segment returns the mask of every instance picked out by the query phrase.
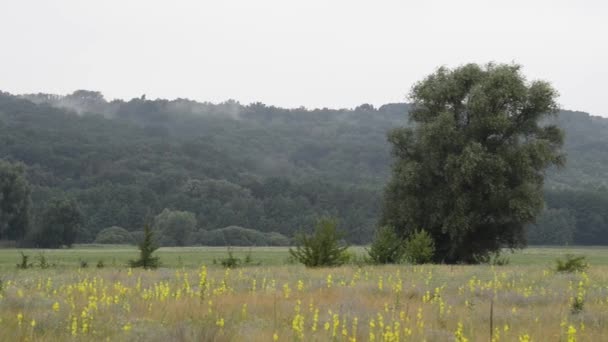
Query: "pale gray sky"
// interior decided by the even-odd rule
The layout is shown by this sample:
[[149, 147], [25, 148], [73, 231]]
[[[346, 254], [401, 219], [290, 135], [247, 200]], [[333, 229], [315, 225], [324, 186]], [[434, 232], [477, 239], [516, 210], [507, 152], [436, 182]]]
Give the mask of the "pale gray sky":
[[560, 103], [564, 108], [587, 111], [595, 115], [608, 116], [608, 2], [587, 0], [431, 1], [354, 1], [318, 0], [166, 1], [0, 0], [0, 90], [16, 93], [44, 92], [66, 94], [78, 89], [100, 90], [110, 99], [138, 97], [145, 93], [149, 99], [185, 97], [201, 101], [219, 102], [231, 98], [244, 103], [259, 101], [273, 105], [289, 107], [353, 107], [362, 103], [380, 104], [405, 100], [411, 85], [441, 65], [453, 67], [468, 62], [515, 62], [523, 65], [525, 74], [531, 78], [551, 81], [561, 94]]

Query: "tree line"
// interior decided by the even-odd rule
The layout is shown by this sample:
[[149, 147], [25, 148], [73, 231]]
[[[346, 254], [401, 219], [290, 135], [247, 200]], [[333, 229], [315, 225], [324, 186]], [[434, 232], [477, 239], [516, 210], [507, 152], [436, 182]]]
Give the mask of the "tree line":
[[[377, 108], [366, 104], [353, 109], [285, 109], [257, 103], [246, 105], [233, 101], [215, 104], [179, 99], [170, 101], [142, 99], [106, 101], [99, 92], [78, 91], [66, 96], [39, 94], [18, 96], [0, 93], [0, 158], [22, 169], [30, 188], [29, 221], [32, 231], [41, 229], [43, 217], [52, 207], [69, 206], [77, 208], [81, 219], [74, 242], [93, 242], [98, 238], [108, 241], [122, 229], [137, 240], [145, 223], [153, 221], [166, 210], [190, 217], [188, 232], [177, 239], [168, 232], [158, 236], [167, 245], [232, 243], [237, 237], [248, 236], [241, 243], [283, 243], [297, 232], [311, 232], [317, 219], [323, 216], [339, 217], [339, 228], [350, 243], [361, 244], [370, 242], [382, 213], [384, 186], [390, 176], [392, 162], [387, 132], [397, 127], [408, 127], [409, 104], [390, 104]], [[606, 180], [603, 175], [608, 174], [608, 120], [576, 112], [560, 112], [556, 118], [545, 119], [547, 123], [555, 123], [565, 130], [564, 150], [568, 158], [568, 165], [560, 171], [549, 169], [544, 187], [547, 210], [527, 230], [532, 243], [586, 244], [605, 240], [608, 234], [601, 222], [608, 222], [602, 200], [606, 195]], [[551, 237], [553, 222], [562, 222], [568, 238]], [[15, 238], [7, 232], [0, 239]]]

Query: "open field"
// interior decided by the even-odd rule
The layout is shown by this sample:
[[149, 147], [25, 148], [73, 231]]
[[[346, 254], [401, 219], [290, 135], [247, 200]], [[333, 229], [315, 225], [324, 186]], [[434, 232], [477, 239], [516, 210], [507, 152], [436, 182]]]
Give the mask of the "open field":
[[[30, 261], [34, 263], [39, 255], [43, 254], [48, 262], [56, 264], [60, 268], [66, 267], [71, 268], [79, 266], [81, 260], [88, 262], [89, 266], [94, 266], [99, 260], [103, 261], [106, 267], [113, 267], [124, 268], [130, 259], [135, 259], [138, 255], [137, 246], [121, 245], [77, 245], [71, 249], [0, 249], [0, 270], [12, 270], [21, 259], [21, 251], [30, 257]], [[595, 266], [604, 265], [608, 266], [608, 247], [532, 247], [517, 251], [512, 254], [507, 253], [511, 265], [532, 265], [552, 267], [555, 259], [566, 254], [585, 255], [590, 263]], [[169, 268], [197, 268], [204, 264], [212, 265], [214, 259], [218, 260], [226, 257], [228, 248], [224, 247], [162, 247], [156, 253], [161, 259], [163, 266]], [[251, 255], [253, 262], [265, 266], [272, 266], [285, 265], [288, 261], [289, 255], [287, 247], [235, 247], [231, 249], [235, 257], [244, 258], [247, 254]], [[359, 256], [365, 255], [365, 247], [355, 246], [348, 250]]]
[[[225, 256], [225, 248], [166, 248], [158, 252], [166, 267], [154, 271], [130, 270], [122, 265], [137, 254], [134, 247], [95, 248], [89, 247], [45, 252], [48, 261], [59, 266], [46, 269], [17, 270], [15, 265], [19, 260], [18, 250], [0, 250], [0, 341], [108, 340], [113, 341], [358, 341], [489, 341], [491, 337], [495, 341], [603, 341], [608, 339], [608, 250], [604, 248], [532, 248], [514, 254], [508, 266], [453, 266], [435, 265], [413, 266], [365, 266], [349, 265], [338, 268], [308, 269], [298, 265], [283, 265], [288, 253], [285, 248], [256, 248], [251, 250], [252, 259], [262, 265], [226, 270], [210, 261]], [[587, 255], [591, 265], [586, 273], [560, 274], [552, 270], [554, 258], [566, 253]], [[103, 259], [108, 266], [102, 269], [95, 268], [96, 259]], [[90, 267], [83, 269], [77, 268], [80, 259], [88, 260]], [[250, 249], [237, 249], [234, 254], [242, 257]], [[573, 310], [575, 302], [583, 302], [579, 310]], [[33, 256], [38, 252], [26, 251]]]

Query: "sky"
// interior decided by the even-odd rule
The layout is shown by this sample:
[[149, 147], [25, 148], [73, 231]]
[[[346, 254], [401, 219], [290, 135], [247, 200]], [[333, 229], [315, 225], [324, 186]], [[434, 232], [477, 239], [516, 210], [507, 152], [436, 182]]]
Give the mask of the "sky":
[[386, 103], [406, 101], [412, 85], [441, 66], [453, 67], [472, 62], [518, 63], [529, 80], [548, 80], [560, 93], [559, 104], [564, 108], [608, 117], [608, 7], [607, 0], [520, 0], [399, 1], [315, 0], [198, 0], [146, 1], [124, 0], [85, 1], [79, 0], [0, 0], [0, 90], [16, 94], [39, 92], [65, 94], [81, 89], [101, 91], [108, 99], [129, 99], [146, 94], [147, 98], [188, 98], [199, 101], [219, 102], [234, 99], [243, 103], [259, 102], [282, 107], [351, 108], [363, 103], [379, 106]]

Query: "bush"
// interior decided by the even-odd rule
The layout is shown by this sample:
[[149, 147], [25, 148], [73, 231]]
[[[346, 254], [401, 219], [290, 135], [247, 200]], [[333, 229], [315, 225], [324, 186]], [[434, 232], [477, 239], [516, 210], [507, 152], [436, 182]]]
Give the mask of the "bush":
[[567, 253], [563, 259], [556, 259], [556, 271], [559, 272], [571, 273], [576, 272], [581, 272], [587, 269], [588, 265], [586, 261], [586, 256], [574, 256]]
[[335, 266], [342, 265], [345, 261], [344, 253], [349, 246], [339, 243], [342, 237], [337, 230], [337, 222], [332, 219], [325, 218], [318, 221], [314, 234], [309, 236], [301, 234], [296, 237], [296, 249], [289, 248], [289, 253], [294, 259], [308, 267]]
[[414, 233], [406, 240], [404, 250], [404, 256], [406, 261], [413, 264], [422, 264], [431, 262], [433, 258], [435, 251], [435, 247], [434, 242], [432, 238], [428, 232], [424, 230], [421, 230]]
[[191, 239], [203, 245], [210, 246], [286, 246], [290, 244], [290, 239], [280, 233], [272, 232], [261, 232], [257, 230], [245, 228], [237, 226], [230, 226], [224, 228], [206, 231], [207, 230], [201, 230], [193, 235], [197, 236]]
[[389, 226], [382, 226], [377, 229], [374, 239], [368, 251], [367, 251], [371, 262], [378, 264], [397, 263], [402, 260], [404, 252], [404, 245], [403, 241], [396, 233], [393, 227]]
[[22, 252], [20, 252], [21, 256], [21, 261], [20, 263], [16, 265], [18, 269], [26, 269], [31, 267], [32, 266], [29, 262], [28, 264], [29, 256], [25, 254]]
[[131, 234], [125, 229], [117, 226], [113, 226], [102, 230], [98, 233], [94, 242], [100, 244], [134, 244], [134, 240]]

